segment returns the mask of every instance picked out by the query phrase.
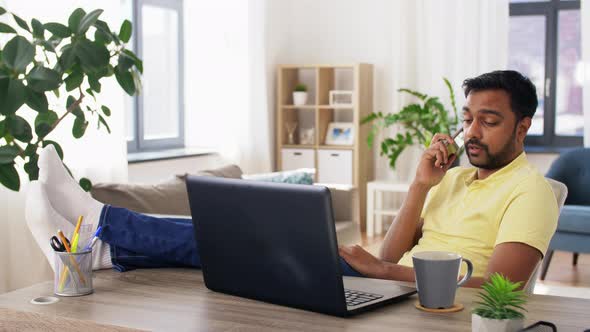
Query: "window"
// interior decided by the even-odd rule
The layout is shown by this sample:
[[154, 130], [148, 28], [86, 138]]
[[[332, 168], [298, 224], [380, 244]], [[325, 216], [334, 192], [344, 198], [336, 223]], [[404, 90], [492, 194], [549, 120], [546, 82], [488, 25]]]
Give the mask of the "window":
[[142, 92], [135, 97], [128, 109], [126, 134], [128, 142], [128, 151], [133, 152], [184, 147], [183, 73], [183, 33], [182, 0], [134, 0], [133, 16], [136, 34], [134, 41], [134, 46], [139, 56], [143, 61]]
[[583, 145], [583, 109], [582, 105], [583, 65], [581, 54], [580, 0], [542, 0], [533, 2], [524, 0], [511, 0], [510, 6], [509, 49], [509, 68], [520, 71], [531, 79], [537, 88], [539, 103], [526, 143], [531, 146], [561, 147]]

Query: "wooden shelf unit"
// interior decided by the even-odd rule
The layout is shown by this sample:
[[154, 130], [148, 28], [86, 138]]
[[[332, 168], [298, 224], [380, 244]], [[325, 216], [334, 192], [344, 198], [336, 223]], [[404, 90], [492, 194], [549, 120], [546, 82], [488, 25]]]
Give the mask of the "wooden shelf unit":
[[[373, 65], [362, 63], [346, 65], [279, 65], [277, 72], [277, 109], [276, 124], [277, 170], [287, 170], [303, 166], [316, 169], [316, 182], [353, 186], [358, 191], [359, 203], [358, 215], [354, 217], [361, 224], [361, 228], [365, 230], [366, 206], [366, 183], [373, 178], [374, 163], [373, 154], [366, 142], [370, 129], [368, 125], [360, 126], [361, 119], [373, 111]], [[330, 122], [352, 122], [354, 139], [352, 145], [329, 145], [324, 142]], [[353, 90], [353, 106], [330, 105], [329, 94], [330, 90]], [[298, 106], [293, 104], [292, 93], [299, 82], [305, 84], [308, 89], [307, 105]], [[314, 137], [313, 144], [298, 144], [301, 131], [314, 128]], [[286, 126], [290, 122], [298, 122], [294, 134], [295, 144], [289, 144]]]

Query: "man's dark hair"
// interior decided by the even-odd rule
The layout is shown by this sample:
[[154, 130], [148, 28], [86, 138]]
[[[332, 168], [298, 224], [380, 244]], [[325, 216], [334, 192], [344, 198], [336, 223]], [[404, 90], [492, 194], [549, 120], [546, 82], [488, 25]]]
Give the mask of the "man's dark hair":
[[463, 87], [466, 98], [471, 91], [478, 91], [496, 89], [500, 89], [506, 91], [510, 98], [511, 109], [515, 114], [518, 121], [525, 117], [533, 117], [538, 106], [538, 102], [535, 85], [526, 77], [517, 71], [509, 70], [501, 70], [482, 74], [482, 75], [464, 80]]

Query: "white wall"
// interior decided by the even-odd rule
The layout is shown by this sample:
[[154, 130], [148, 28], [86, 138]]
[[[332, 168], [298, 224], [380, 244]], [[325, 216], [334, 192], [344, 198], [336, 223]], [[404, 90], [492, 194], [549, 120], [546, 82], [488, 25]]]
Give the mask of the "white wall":
[[[293, 1], [283, 0], [273, 0], [268, 3], [269, 34], [267, 41], [273, 55], [268, 57], [270, 66], [290, 63], [345, 64], [363, 62], [374, 64], [374, 110], [387, 112], [392, 109], [393, 87], [392, 83], [393, 61], [392, 31], [393, 1], [385, 0], [353, 1], [324, 0], [320, 1], [308, 0]], [[378, 168], [376, 176], [383, 177], [388, 168]], [[276, 83], [273, 76], [272, 85], [274, 93]], [[381, 164], [385, 163], [381, 157]]]
[[[86, 135], [77, 141], [71, 134], [72, 119], [65, 119], [55, 131], [47, 137], [60, 142], [65, 152], [64, 160], [77, 178], [85, 176], [96, 182], [101, 181], [127, 181], [126, 146], [123, 127], [124, 119], [124, 94], [113, 77], [101, 81], [103, 90], [97, 99], [104, 102], [113, 112], [108, 121], [113, 134], [109, 135], [104, 130], [96, 131], [96, 119], [91, 119]], [[49, 266], [33, 239], [28, 229], [24, 218], [26, 189], [28, 181], [26, 176], [21, 176], [21, 192], [15, 193], [0, 186], [0, 210], [2, 214], [0, 227], [0, 293], [52, 278]], [[91, 0], [60, 0], [59, 5], [52, 1], [20, 0], [0, 0], [0, 5], [30, 22], [34, 16], [44, 22], [56, 21], [67, 24], [68, 15], [77, 7], [81, 7], [88, 11], [100, 8], [105, 10], [101, 17], [110, 25], [113, 30], [118, 31], [121, 22], [128, 14], [124, 0], [106, 0], [99, 3]], [[52, 107], [59, 114], [63, 114], [64, 100], [56, 101]], [[9, 15], [3, 15], [1, 20], [7, 19]]]

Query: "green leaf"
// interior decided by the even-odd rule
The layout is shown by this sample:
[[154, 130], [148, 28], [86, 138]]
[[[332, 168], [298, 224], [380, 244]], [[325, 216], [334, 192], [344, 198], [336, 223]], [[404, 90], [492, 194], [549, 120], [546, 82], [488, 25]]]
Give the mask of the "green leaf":
[[19, 26], [25, 30], [29, 31], [30, 33], [30, 29], [26, 21], [25, 21], [21, 18], [14, 14], [12, 14], [13, 17], [16, 22]]
[[95, 35], [94, 35], [96, 43], [97, 42], [103, 44], [108, 44], [112, 42], [112, 39], [111, 34], [107, 33], [106, 33], [101, 29], [96, 28]]
[[33, 144], [28, 144], [26, 148], [25, 147], [24, 155], [27, 156], [31, 156], [35, 154], [36, 154], [37, 148], [37, 146]]
[[0, 146], [0, 164], [12, 164], [20, 152], [20, 150], [15, 146], [11, 145], [8, 145], [4, 146]]
[[42, 23], [36, 19], [32, 19], [31, 24], [31, 25], [33, 29], [33, 37], [41, 39], [44, 39], [44, 28]]
[[7, 121], [3, 120], [1, 121], [0, 122], [0, 139], [4, 137], [6, 134], [6, 122]]
[[35, 52], [34, 46], [25, 38], [21, 36], [15, 36], [5, 45], [2, 56], [4, 63], [10, 67], [18, 72], [24, 72], [26, 68], [33, 60]]
[[15, 113], [25, 102], [25, 87], [21, 81], [9, 78], [0, 79], [0, 114], [9, 115]]
[[132, 23], [128, 20], [124, 20], [120, 28], [119, 35], [119, 39], [125, 43], [129, 41], [132, 34]]
[[128, 95], [132, 96], [135, 94], [136, 90], [135, 84], [131, 73], [127, 71], [123, 71], [123, 72], [119, 70], [118, 66], [116, 67], [115, 68], [115, 75], [116, 79], [119, 84]]
[[132, 51], [125, 49], [122, 51], [128, 56], [132, 58], [136, 67], [139, 71], [141, 73], [143, 73], [143, 63]]
[[99, 93], [101, 92], [101, 85], [99, 81], [94, 75], [88, 75], [88, 82], [90, 86], [91, 89]]
[[[84, 118], [84, 115], [82, 110], [79, 105], [72, 110], [72, 114], [76, 116], [76, 117], [80, 117]], [[73, 104], [76, 102], [76, 98], [72, 96], [68, 96], [66, 103], [66, 108], [69, 110], [72, 104]]]
[[44, 67], [35, 66], [29, 73], [27, 78], [28, 86], [35, 91], [42, 92], [56, 89], [62, 84], [61, 75], [57, 71]]
[[60, 145], [56, 142], [51, 140], [43, 140], [42, 143], [42, 147], [45, 147], [49, 145], [53, 145], [54, 146], [59, 157], [63, 160], [63, 156], [64, 156], [63, 150]]
[[108, 133], [110, 134], [111, 132], [110, 128], [107, 123], [105, 119], [100, 115], [99, 116], [99, 123], [102, 123], [106, 128]]
[[64, 81], [66, 85], [66, 89], [68, 92], [73, 90], [79, 87], [82, 83], [84, 78], [83, 74], [81, 70], [78, 66], [75, 66], [73, 70]]
[[89, 27], [95, 24], [95, 23], [98, 19], [99, 16], [103, 13], [103, 9], [97, 9], [87, 14], [80, 20], [79, 25], [77, 30], [77, 34], [81, 35], [85, 34]]
[[108, 34], [112, 40], [113, 41], [114, 41], [116, 45], [120, 45], [120, 41], [117, 34], [113, 33], [110, 29], [107, 23], [101, 20], [97, 20], [96, 24], [95, 22], [95, 27], [99, 30], [103, 32], [104, 34]]
[[120, 53], [118, 57], [118, 70], [124, 71], [128, 71], [134, 64], [134, 59], [124, 53]]
[[83, 119], [82, 117], [76, 117], [72, 129], [72, 133], [74, 137], [78, 139], [81, 138], [84, 134], [88, 125], [88, 122]]
[[97, 31], [102, 31], [100, 32], [104, 35], [108, 35], [110, 40], [109, 42], [112, 41], [116, 40], [118, 46], [118, 38], [110, 29], [107, 23], [101, 20], [97, 20], [95, 24], [93, 25], [96, 27]]
[[23, 118], [19, 116], [15, 115], [11, 115], [11, 116], [7, 118], [7, 128], [9, 133], [16, 139], [23, 142], [27, 143], [32, 140], [32, 130], [28, 122]]
[[38, 157], [39, 156], [35, 154], [35, 155], [29, 157], [29, 161], [28, 162], [24, 164], [24, 168], [25, 172], [29, 175], [29, 180], [32, 181], [37, 180], [39, 176]]
[[80, 24], [81, 19], [86, 15], [86, 12], [81, 8], [77, 8], [77, 9], [73, 11], [68, 20], [68, 26], [71, 31], [78, 31]]
[[4, 23], [0, 23], [0, 33], [18, 33], [12, 27]]
[[424, 100], [428, 97], [426, 94], [422, 94], [418, 92], [409, 89], [403, 88], [402, 89], [398, 89], [398, 92], [404, 92], [412, 95], [420, 99], [420, 100]]
[[0, 15], [2, 15], [6, 13], [6, 10], [2, 7], [0, 7]]
[[62, 71], [66, 71], [69, 70], [74, 63], [76, 58], [76, 55], [74, 49], [71, 45], [67, 45], [62, 48], [62, 53], [59, 59], [59, 61]]
[[103, 45], [91, 42], [87, 40], [80, 40], [75, 44], [73, 48], [76, 56], [79, 60], [85, 72], [89, 72], [94, 73], [98, 71], [103, 67], [108, 65], [109, 61], [110, 55], [106, 47]]
[[87, 192], [89, 192], [92, 188], [92, 184], [90, 180], [86, 178], [82, 178], [79, 180], [79, 184], [82, 189]]
[[91, 88], [87, 88], [85, 91], [95, 99], [96, 99], [96, 98], [92, 89]]
[[51, 130], [53, 125], [57, 122], [58, 118], [57, 114], [53, 111], [49, 111], [44, 113], [39, 113], [35, 119], [35, 132], [38, 137], [45, 137]]
[[55, 47], [54, 47], [53, 43], [44, 40], [40, 42], [40, 46], [41, 44], [45, 49], [45, 50], [49, 51], [53, 53], [56, 53]]
[[15, 191], [19, 191], [20, 187], [20, 179], [15, 167], [14, 164], [4, 164], [0, 166], [0, 183], [9, 189]]
[[67, 38], [71, 36], [72, 34], [72, 30], [66, 26], [60, 23], [52, 22], [44, 24], [44, 28], [50, 32], [55, 36], [59, 37], [60, 38]]
[[48, 101], [45, 93], [35, 91], [27, 87], [25, 89], [25, 103], [32, 109], [42, 113], [48, 111]]
[[111, 115], [111, 111], [108, 107], [103, 105], [102, 107], [101, 105], [101, 108], [103, 112], [107, 117]]
[[112, 76], [114, 73], [114, 67], [109, 64], [110, 65], [108, 65], [104, 67], [96, 73], [97, 77], [97, 78], [108, 77]]

